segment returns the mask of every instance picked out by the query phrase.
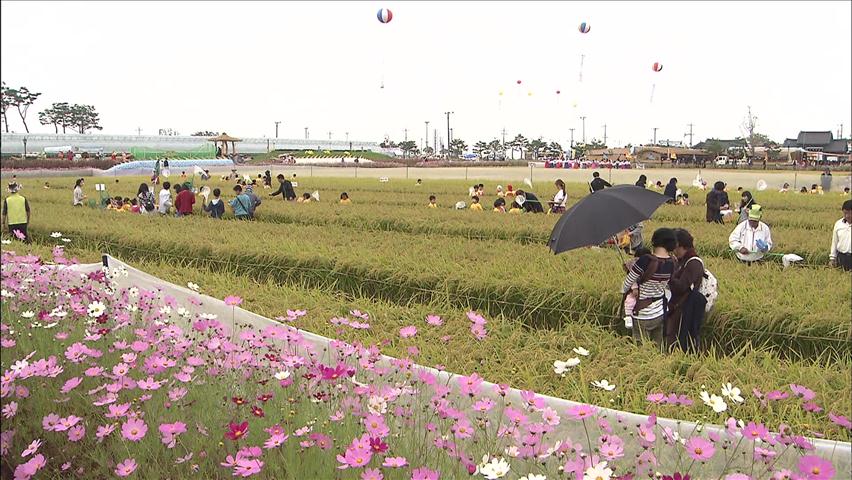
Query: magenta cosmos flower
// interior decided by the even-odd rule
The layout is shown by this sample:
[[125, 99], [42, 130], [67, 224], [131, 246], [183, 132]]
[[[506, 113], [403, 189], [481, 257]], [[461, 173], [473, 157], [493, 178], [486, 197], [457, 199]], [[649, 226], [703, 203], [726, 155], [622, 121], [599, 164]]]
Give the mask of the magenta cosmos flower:
[[690, 457], [694, 460], [704, 462], [712, 458], [715, 453], [715, 448], [711, 442], [701, 437], [696, 436], [689, 439], [686, 443], [685, 447]]
[[401, 338], [409, 338], [413, 337], [417, 334], [417, 330], [415, 326], [407, 326], [400, 329], [399, 334]]
[[834, 477], [835, 470], [831, 462], [814, 455], [808, 455], [800, 458], [798, 464], [798, 468], [807, 480], [828, 480]]
[[439, 480], [440, 476], [437, 471], [433, 471], [425, 467], [421, 467], [413, 470], [412, 473], [411, 480]]
[[426, 322], [430, 325], [435, 326], [439, 326], [443, 325], [443, 320], [440, 316], [436, 315], [427, 315], [426, 320]]

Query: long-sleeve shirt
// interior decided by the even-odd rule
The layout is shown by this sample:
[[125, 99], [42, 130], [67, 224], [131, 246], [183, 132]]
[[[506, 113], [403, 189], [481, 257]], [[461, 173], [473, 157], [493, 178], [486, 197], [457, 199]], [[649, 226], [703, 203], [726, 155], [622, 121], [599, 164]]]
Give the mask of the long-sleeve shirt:
[[168, 213], [168, 211], [172, 204], [171, 199], [171, 194], [169, 190], [163, 189], [159, 193], [159, 207], [158, 209], [159, 213], [164, 214]]
[[82, 188], [78, 186], [77, 185], [74, 189], [73, 194], [73, 204], [74, 206], [81, 205], [83, 204], [84, 194]]
[[229, 204], [234, 210], [234, 215], [237, 217], [246, 217], [250, 215], [250, 211], [251, 199], [244, 193], [239, 194], [239, 195], [229, 202]]
[[[658, 265], [655, 272], [643, 282], [639, 284], [639, 292], [638, 301], [655, 299], [648, 305], [632, 317], [641, 320], [651, 320], [662, 316], [664, 312], [663, 300], [666, 294], [666, 288], [674, 271], [674, 262], [669, 258], [657, 258]], [[641, 278], [646, 269], [651, 265], [651, 255], [643, 255], [630, 268], [622, 286], [622, 294], [627, 293]], [[629, 315], [633, 312], [625, 312]]]
[[176, 210], [182, 215], [187, 215], [192, 214], [193, 206], [195, 202], [195, 197], [192, 191], [188, 189], [183, 189], [177, 196], [174, 203]]
[[[772, 241], [769, 227], [762, 222], [759, 222], [757, 228], [752, 227], [750, 221], [746, 221], [738, 224], [729, 237], [729, 245], [739, 259], [748, 262], [760, 260], [772, 247]], [[764, 251], [760, 251], [757, 244], [759, 240], [764, 242], [768, 248]], [[744, 254], [739, 251], [741, 248], [745, 248], [750, 252]]]
[[832, 260], [836, 259], [838, 253], [852, 253], [852, 224], [848, 223], [845, 219], [840, 219], [835, 223], [832, 235], [832, 239], [830, 253], [830, 259]]
[[284, 200], [294, 200], [296, 197], [291, 181], [284, 179], [286, 180], [280, 181], [279, 189], [269, 195], [271, 196], [275, 196], [282, 193]]

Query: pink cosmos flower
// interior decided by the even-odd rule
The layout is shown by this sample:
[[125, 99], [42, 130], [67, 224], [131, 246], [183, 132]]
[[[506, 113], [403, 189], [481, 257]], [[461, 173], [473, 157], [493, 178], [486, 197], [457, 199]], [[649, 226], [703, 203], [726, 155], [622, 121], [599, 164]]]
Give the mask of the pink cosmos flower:
[[382, 474], [379, 469], [370, 468], [364, 470], [361, 475], [361, 480], [384, 480], [383, 474]]
[[813, 413], [819, 413], [823, 411], [823, 408], [821, 407], [815, 403], [810, 401], [809, 401], [802, 403], [802, 407], [805, 411]]
[[25, 480], [32, 477], [42, 468], [46, 465], [45, 457], [41, 454], [36, 454], [35, 456], [25, 463], [19, 465], [15, 468], [14, 475], [15, 480]]
[[473, 397], [479, 395], [480, 387], [484, 380], [484, 379], [474, 372], [468, 377], [458, 377], [458, 384], [461, 394]]
[[741, 473], [734, 473], [728, 475], [724, 477], [725, 479], [726, 480], [753, 480], [748, 475]]
[[437, 471], [433, 471], [425, 467], [421, 467], [413, 470], [412, 473], [411, 480], [439, 480], [440, 475]]
[[767, 463], [777, 455], [777, 451], [766, 449], [759, 447], [754, 447], [754, 460], [759, 460]]
[[68, 417], [58, 419], [57, 423], [54, 428], [54, 431], [67, 431], [78, 423], [82, 418], [73, 415], [69, 415]]
[[582, 404], [570, 408], [567, 412], [570, 418], [577, 420], [581, 420], [593, 416], [597, 412], [597, 408], [590, 405]]
[[401, 338], [410, 338], [415, 336], [417, 332], [417, 330], [415, 326], [407, 326], [400, 329], [399, 334]]
[[829, 412], [828, 417], [830, 421], [841, 427], [852, 430], [852, 422], [846, 417], [842, 415], [838, 414], [834, 414], [833, 412]]
[[480, 412], [485, 412], [489, 411], [493, 408], [494, 404], [493, 400], [487, 397], [485, 397], [480, 400], [476, 401], [473, 405], [473, 410]]
[[238, 296], [226, 296], [223, 301], [226, 305], [231, 306], [237, 306], [241, 304], [242, 302], [242, 298]]
[[40, 439], [36, 439], [22, 452], [21, 456], [24, 458], [37, 452], [42, 443]]
[[469, 438], [473, 435], [473, 428], [470, 422], [465, 418], [460, 418], [451, 428], [456, 438], [464, 439]]
[[161, 440], [163, 444], [167, 445], [167, 448], [175, 448], [177, 436], [187, 431], [186, 424], [180, 421], [169, 424], [165, 423], [160, 425], [158, 429], [162, 436]]
[[125, 477], [136, 471], [136, 460], [129, 458], [115, 466], [115, 474], [121, 477]]
[[79, 441], [84, 438], [85, 434], [85, 426], [81, 424], [78, 424], [68, 430], [68, 437], [69, 441], [74, 442]]
[[132, 418], [123, 423], [121, 430], [123, 438], [136, 442], [141, 440], [147, 432], [148, 428], [144, 421], [138, 418]]
[[178, 387], [171, 390], [169, 390], [168, 394], [169, 398], [172, 402], [176, 402], [184, 397], [187, 393], [187, 389], [182, 387]]
[[372, 457], [372, 452], [369, 448], [351, 447], [346, 450], [345, 455], [337, 455], [337, 459], [340, 464], [337, 469], [358, 468], [362, 468], [368, 464]]
[[444, 321], [443, 320], [440, 316], [436, 315], [427, 315], [426, 320], [426, 322], [430, 325], [435, 326], [439, 326], [443, 325]]
[[104, 425], [98, 426], [96, 432], [96, 436], [99, 442], [101, 441], [115, 430], [116, 426], [115, 424]]
[[247, 477], [260, 473], [264, 464], [265, 463], [257, 459], [238, 459], [234, 468], [234, 476]]
[[751, 420], [742, 431], [744, 437], [751, 440], [755, 440], [759, 438], [766, 438], [769, 433], [767, 428], [761, 423], [756, 423]]
[[65, 383], [60, 390], [61, 393], [65, 394], [69, 392], [75, 388], [82, 383], [82, 377], [74, 377], [65, 382]]
[[142, 390], [156, 390], [160, 388], [161, 384], [153, 379], [154, 378], [149, 376], [147, 379], [138, 381], [136, 386]]
[[830, 461], [821, 458], [821, 457], [813, 455], [808, 455], [800, 458], [798, 462], [798, 469], [804, 476], [808, 480], [827, 480], [832, 479], [835, 473], [835, 469]]
[[9, 403], [2, 408], [2, 416], [7, 419], [10, 419], [15, 416], [17, 412], [18, 406], [17, 402], [14, 401]]
[[230, 422], [228, 426], [228, 430], [225, 434], [226, 437], [230, 439], [235, 441], [240, 439], [248, 433], [248, 422], [243, 422], [239, 424], [232, 422]]
[[685, 447], [690, 457], [694, 460], [704, 462], [712, 458], [715, 453], [715, 448], [711, 442], [701, 437], [696, 436], [689, 439], [686, 443]]
[[776, 390], [774, 390], [766, 393], [766, 399], [770, 401], [777, 401], [785, 399], [789, 397], [789, 393]]
[[276, 434], [271, 436], [264, 444], [264, 449], [271, 449], [276, 448], [284, 444], [289, 436], [282, 433], [280, 434]]
[[623, 443], [619, 442], [607, 442], [602, 444], [599, 449], [601, 456], [610, 461], [613, 461], [624, 456]]
[[369, 414], [364, 420], [365, 429], [369, 433], [371, 437], [385, 438], [390, 432], [382, 416], [373, 414]]
[[805, 401], [809, 401], [815, 398], [816, 394], [808, 388], [800, 385], [794, 384], [790, 384], [790, 388], [794, 395], [800, 398]]
[[386, 457], [382, 465], [382, 466], [390, 468], [402, 468], [408, 464], [406, 457]]
[[520, 393], [521, 398], [526, 404], [528, 408], [536, 410], [540, 410], [544, 408], [545, 404], [544, 399], [538, 396], [532, 391], [525, 390]]

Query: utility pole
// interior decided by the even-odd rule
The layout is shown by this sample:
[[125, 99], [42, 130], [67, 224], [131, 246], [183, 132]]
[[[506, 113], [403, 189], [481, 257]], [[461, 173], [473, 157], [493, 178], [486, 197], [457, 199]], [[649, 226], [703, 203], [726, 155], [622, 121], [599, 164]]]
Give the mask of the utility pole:
[[407, 141], [407, 133], [408, 129], [406, 129], [408, 128], [404, 129], [404, 141]]
[[279, 136], [279, 127], [280, 123], [283, 123], [280, 121], [276, 121], [274, 122], [275, 126], [275, 138], [277, 139]]
[[569, 128], [570, 134], [570, 147], [573, 148], [574, 140], [574, 134], [575, 128]]
[[690, 140], [690, 142], [688, 146], [691, 148], [693, 144], [693, 126], [695, 126], [691, 123], [686, 125], [689, 127], [689, 132], [687, 135], [689, 136]]
[[429, 121], [425, 121], [425, 134], [424, 147], [423, 145], [424, 151], [428, 146], [429, 142], [428, 141], [428, 127], [430, 122]]
[[656, 145], [657, 143], [657, 133], [658, 127], [653, 127], [653, 145]]
[[585, 119], [588, 117], [584, 116], [579, 117], [582, 121], [582, 141], [584, 145], [586, 143], [585, 128]]
[[330, 131], [328, 131], [328, 139], [331, 140], [332, 136], [332, 132]]
[[843, 126], [845, 126], [841, 123], [840, 125], [839, 136], [840, 139], [843, 139]]
[[455, 113], [451, 111], [446, 111], [445, 114], [447, 118], [447, 129], [448, 139], [447, 143], [448, 149], [451, 141], [450, 120], [450, 115]]
[[137, 127], [137, 135], [141, 136], [141, 127]]
[[505, 138], [506, 132], [505, 127], [504, 127], [501, 132], [502, 136], [502, 143], [504, 150], [505, 148]]
[[605, 123], [603, 126], [603, 139], [604, 147], [606, 147], [607, 143], [607, 126]]
[[433, 129], [433, 153], [436, 154], [437, 154], [438, 150], [437, 149], [437, 129]]
[[347, 142], [349, 142], [349, 132], [345, 132], [346, 143]]
[[305, 134], [305, 138], [306, 140], [309, 139], [309, 132], [308, 127], [304, 127]]

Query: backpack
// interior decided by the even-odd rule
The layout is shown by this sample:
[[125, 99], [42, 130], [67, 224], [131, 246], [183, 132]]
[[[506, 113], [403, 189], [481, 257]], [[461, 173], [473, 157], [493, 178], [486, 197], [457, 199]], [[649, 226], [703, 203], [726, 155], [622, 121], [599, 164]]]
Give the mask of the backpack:
[[706, 299], [705, 312], [709, 312], [713, 307], [718, 296], [718, 282], [715, 276], [708, 270], [706, 268], [702, 259], [698, 257], [692, 257], [685, 262], [687, 263], [691, 260], [695, 259], [699, 261], [704, 269], [703, 279], [698, 290]]

